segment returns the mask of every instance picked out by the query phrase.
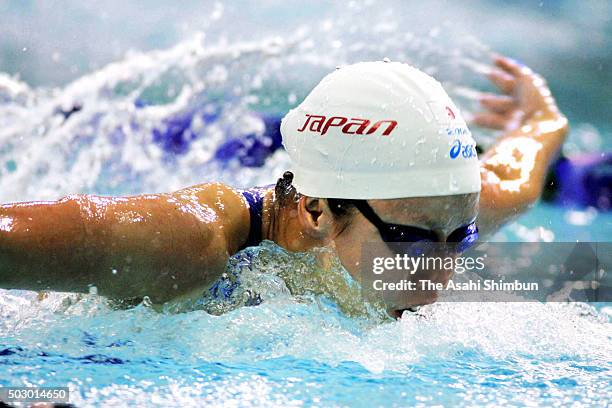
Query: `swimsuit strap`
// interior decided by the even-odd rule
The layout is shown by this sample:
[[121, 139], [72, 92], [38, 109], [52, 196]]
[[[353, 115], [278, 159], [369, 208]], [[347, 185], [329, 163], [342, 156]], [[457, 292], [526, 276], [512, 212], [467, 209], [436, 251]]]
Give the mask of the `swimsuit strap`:
[[263, 203], [264, 197], [262, 193], [261, 188], [255, 187], [256, 188], [248, 189], [241, 192], [247, 201], [250, 219], [250, 223], [249, 234], [247, 240], [239, 249], [240, 250], [252, 246], [258, 245], [262, 240], [262, 221]]

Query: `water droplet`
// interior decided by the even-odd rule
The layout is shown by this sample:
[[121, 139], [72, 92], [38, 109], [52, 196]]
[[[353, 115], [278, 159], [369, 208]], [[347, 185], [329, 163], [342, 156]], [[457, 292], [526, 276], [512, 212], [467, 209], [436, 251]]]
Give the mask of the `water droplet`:
[[431, 150], [432, 156], [432, 160], [433, 162], [437, 162], [437, 157], [439, 150], [439, 148], [434, 148]]

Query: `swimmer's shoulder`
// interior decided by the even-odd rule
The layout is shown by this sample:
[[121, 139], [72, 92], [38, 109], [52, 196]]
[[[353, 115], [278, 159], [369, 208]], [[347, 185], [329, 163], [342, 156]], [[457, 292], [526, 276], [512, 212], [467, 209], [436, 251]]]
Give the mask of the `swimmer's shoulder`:
[[194, 185], [180, 190], [171, 195], [181, 199], [193, 200], [200, 206], [214, 212], [215, 219], [210, 221], [211, 227], [222, 229], [228, 240], [228, 246], [231, 248], [238, 248], [246, 238], [249, 232], [249, 214], [248, 207], [241, 190], [220, 182], [211, 182]]

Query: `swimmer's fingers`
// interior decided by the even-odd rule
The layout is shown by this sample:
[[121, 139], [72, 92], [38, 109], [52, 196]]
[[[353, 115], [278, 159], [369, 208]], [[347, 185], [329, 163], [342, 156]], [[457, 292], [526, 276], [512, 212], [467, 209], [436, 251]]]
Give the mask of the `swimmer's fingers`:
[[538, 111], [546, 110], [552, 113], [557, 113], [558, 109], [549, 89], [545, 79], [540, 75], [536, 73], [528, 67], [512, 59], [500, 56], [495, 58], [495, 64], [498, 68], [493, 70], [490, 75], [496, 78], [494, 81], [506, 93], [510, 95], [514, 98], [518, 109], [525, 113], [524, 117], [529, 117], [534, 113]]
[[536, 73], [526, 66], [512, 59], [497, 55], [494, 60], [495, 67], [487, 74], [491, 80], [506, 96], [485, 95], [480, 98], [480, 103], [487, 111], [475, 115], [472, 122], [482, 127], [508, 131], [512, 131], [519, 128], [538, 113], [540, 119], [544, 113], [548, 118], [557, 118], [561, 116], [544, 78]]
[[505, 113], [517, 107], [516, 106], [515, 99], [509, 96], [492, 94], [488, 93], [485, 93], [480, 96], [479, 101], [482, 106], [487, 109], [493, 112], [498, 113]]
[[482, 112], [474, 115], [470, 121], [470, 123], [485, 128], [496, 130], [502, 130], [506, 129], [508, 122], [507, 117], [501, 114], [496, 113], [492, 112]]
[[506, 94], [512, 94], [516, 83], [516, 78], [508, 73], [498, 69], [493, 69], [488, 75], [489, 78], [493, 83], [496, 87]]
[[514, 77], [519, 77], [523, 76], [532, 75], [533, 71], [528, 67], [524, 65], [513, 59], [501, 56], [495, 56], [494, 61], [495, 65], [508, 74]]

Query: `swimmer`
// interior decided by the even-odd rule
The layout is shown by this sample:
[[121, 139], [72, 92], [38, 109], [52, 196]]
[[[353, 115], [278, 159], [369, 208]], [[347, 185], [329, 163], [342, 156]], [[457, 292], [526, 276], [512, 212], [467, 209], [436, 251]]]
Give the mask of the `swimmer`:
[[[317, 247], [332, 247], [347, 270], [358, 280], [361, 242], [416, 242], [424, 240], [456, 243], [459, 252], [467, 248], [479, 237], [487, 236], [530, 207], [540, 197], [548, 169], [564, 141], [568, 126], [543, 78], [510, 58], [497, 57], [488, 76], [501, 93], [481, 96], [483, 111], [473, 116], [472, 124], [503, 131], [503, 135], [478, 159], [474, 142], [461, 114], [437, 80], [406, 64], [388, 61], [360, 63], [341, 67], [324, 78], [298, 107], [288, 112], [281, 124], [282, 140], [294, 166], [275, 185], [242, 191], [220, 183], [207, 183], [168, 193], [120, 197], [74, 195], [55, 201], [5, 204], [0, 207], [0, 288], [85, 292], [94, 284], [99, 295], [120, 299], [137, 299], [147, 296], [156, 304], [211, 286], [224, 271], [229, 256], [242, 249], [268, 239], [290, 251], [305, 251]], [[431, 301], [412, 297], [388, 306], [391, 314], [400, 317], [403, 310]]]

